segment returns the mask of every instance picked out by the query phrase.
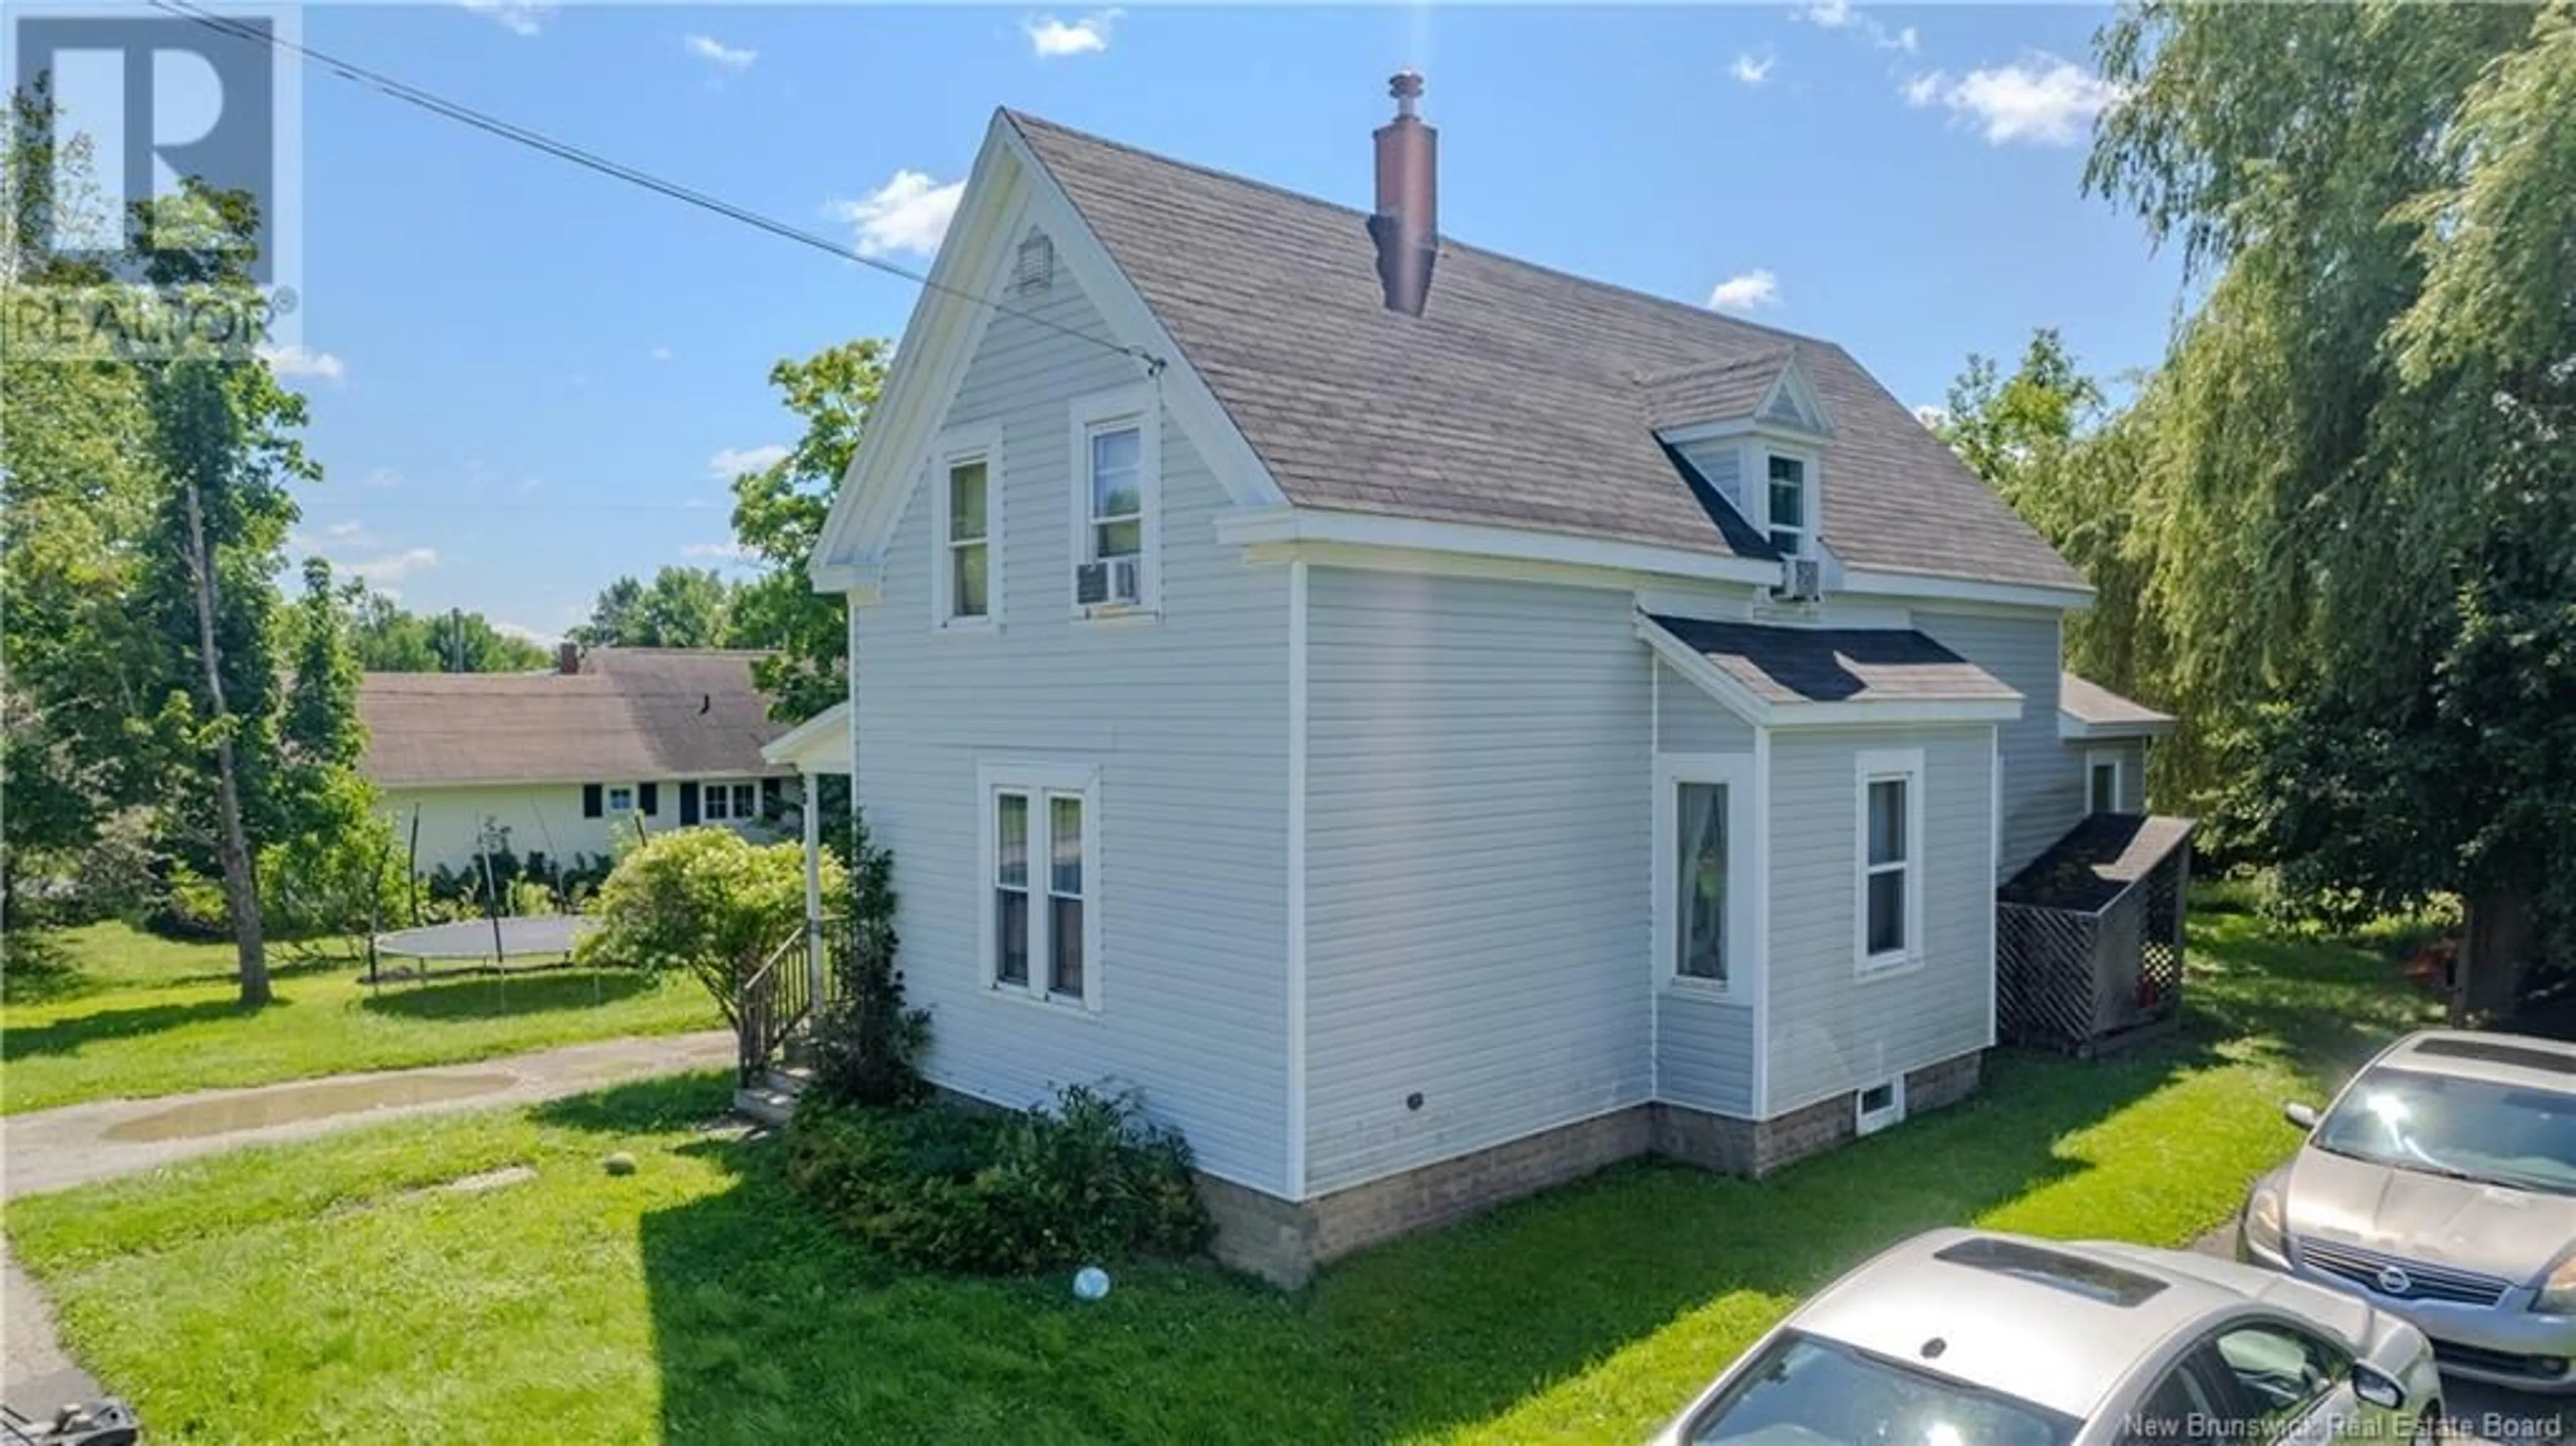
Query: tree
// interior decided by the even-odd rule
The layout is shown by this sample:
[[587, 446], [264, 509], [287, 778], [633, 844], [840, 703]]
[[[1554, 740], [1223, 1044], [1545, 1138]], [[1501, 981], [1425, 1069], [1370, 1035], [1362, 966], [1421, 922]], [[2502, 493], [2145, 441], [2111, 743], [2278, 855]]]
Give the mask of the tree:
[[836, 493], [855, 458], [864, 424], [881, 395], [892, 344], [882, 339], [862, 339], [826, 349], [804, 360], [780, 360], [769, 373], [789, 409], [805, 420], [805, 431], [792, 451], [778, 462], [734, 478], [733, 529], [737, 543], [762, 560], [762, 571], [735, 591], [735, 631], [743, 643], [776, 651], [755, 664], [755, 681], [772, 698], [772, 717], [799, 723], [846, 697], [847, 620], [842, 599], [814, 592], [805, 572]]
[[2103, 119], [2087, 184], [2133, 207], [2157, 239], [2178, 238], [2205, 295], [2137, 409], [2151, 483], [2141, 504], [2153, 598], [2174, 646], [2165, 680], [2189, 720], [2239, 776], [2228, 797], [2256, 841], [2310, 887], [2363, 902], [2404, 903], [2441, 890], [2466, 898], [2478, 998], [2504, 999], [2534, 949], [2576, 941], [2576, 854], [2554, 798], [2566, 797], [2565, 697], [2551, 640], [2570, 596], [2559, 560], [2576, 550], [2576, 521], [2550, 502], [2576, 478], [2565, 441], [2576, 332], [2576, 201], [2576, 49], [2568, 0], [2543, 7], [2221, 7], [2160, 3], [2126, 8], [2099, 41], [2106, 77], [2129, 97]]
[[630, 576], [622, 576], [599, 594], [589, 621], [570, 630], [570, 639], [585, 646], [695, 648], [725, 647], [731, 640], [732, 589], [714, 570], [664, 566], [647, 585]]
[[501, 632], [482, 614], [470, 611], [425, 615], [405, 611], [395, 599], [369, 589], [362, 580], [353, 580], [342, 589], [341, 599], [353, 648], [363, 672], [516, 672], [548, 667], [554, 661], [545, 648], [525, 638]]
[[355, 766], [363, 749], [364, 733], [356, 711], [360, 672], [328, 562], [316, 556], [303, 564], [306, 593], [299, 606], [294, 633], [295, 665], [281, 735], [290, 765], [329, 768]]
[[[583, 961], [687, 970], [705, 986], [729, 1022], [737, 1026], [740, 989], [762, 962], [785, 942], [803, 937], [804, 923], [804, 862], [801, 847], [790, 842], [757, 847], [726, 828], [691, 828], [658, 834], [625, 853], [600, 889], [595, 907], [599, 926], [580, 941], [576, 952]], [[821, 862], [824, 895], [838, 898], [849, 884], [838, 859], [827, 854]]]

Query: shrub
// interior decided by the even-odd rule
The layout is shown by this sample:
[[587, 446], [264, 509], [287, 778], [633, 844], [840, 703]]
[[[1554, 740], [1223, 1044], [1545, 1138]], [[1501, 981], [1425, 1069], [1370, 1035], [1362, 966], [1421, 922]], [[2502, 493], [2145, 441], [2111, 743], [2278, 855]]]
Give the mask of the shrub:
[[326, 774], [307, 804], [301, 824], [287, 837], [260, 849], [258, 863], [263, 914], [271, 931], [286, 937], [360, 934], [391, 921], [405, 908], [407, 891], [390, 820], [378, 811], [375, 787], [352, 769], [333, 769]]
[[[706, 987], [729, 1022], [737, 1026], [739, 985], [785, 941], [801, 937], [804, 924], [804, 860], [798, 844], [754, 846], [726, 828], [710, 826], [660, 834], [626, 852], [600, 890], [595, 911], [600, 923], [577, 946], [576, 957], [584, 962], [632, 964], [653, 970], [676, 967], [688, 970]], [[845, 885], [837, 859], [823, 860], [825, 890], [838, 892]]]
[[985, 1274], [1030, 1272], [1143, 1255], [1176, 1255], [1204, 1250], [1214, 1228], [1192, 1183], [1190, 1149], [1178, 1132], [1146, 1120], [1138, 1094], [1076, 1085], [1063, 1089], [1052, 1104], [1026, 1113], [980, 1112], [945, 1104], [907, 1110], [847, 1106], [809, 1096], [789, 1128], [785, 1168], [790, 1184], [840, 1226], [897, 1262], [916, 1267]]
[[843, 838], [849, 885], [849, 920], [844, 945], [830, 960], [835, 986], [812, 1031], [815, 1086], [826, 1097], [853, 1104], [891, 1105], [912, 1102], [922, 1093], [917, 1061], [928, 1044], [930, 1020], [927, 1011], [906, 1007], [902, 972], [895, 965], [897, 942], [891, 853], [872, 844], [861, 819], [853, 818]]

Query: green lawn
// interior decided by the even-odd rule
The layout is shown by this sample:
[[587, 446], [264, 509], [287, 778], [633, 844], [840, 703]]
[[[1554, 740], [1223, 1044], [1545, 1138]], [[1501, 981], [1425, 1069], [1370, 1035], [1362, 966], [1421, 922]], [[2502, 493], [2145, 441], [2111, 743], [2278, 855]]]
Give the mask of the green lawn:
[[[161, 1175], [18, 1202], [7, 1219], [13, 1245], [54, 1294], [77, 1354], [137, 1402], [159, 1441], [525, 1439], [600, 1441], [1492, 1441], [1636, 1439], [1801, 1296], [1879, 1246], [1941, 1222], [2180, 1244], [2226, 1218], [2248, 1180], [2295, 1143], [2276, 1111], [2284, 1096], [2314, 1095], [2379, 1037], [2426, 1017], [2374, 953], [2266, 938], [2242, 915], [2200, 919], [2194, 1017], [2181, 1040], [2101, 1064], [1999, 1055], [1979, 1098], [1754, 1184], [1644, 1163], [1338, 1265], [1296, 1298], [1193, 1264], [1127, 1269], [1106, 1303], [1077, 1305], [1060, 1280], [968, 1281], [897, 1272], [824, 1231], [775, 1181], [767, 1147], [702, 1132], [725, 1098], [718, 1077], [652, 1082], [530, 1110], [451, 1117], [180, 1166]], [[477, 1194], [437, 1190], [437, 1183], [518, 1163], [536, 1178]], [[615, 1149], [634, 1153], [638, 1172], [612, 1178], [597, 1163]]]
[[587, 1040], [715, 1027], [720, 1017], [700, 986], [677, 976], [657, 980], [624, 971], [576, 971], [384, 985], [371, 992], [358, 967], [345, 959], [291, 964], [272, 951], [275, 1003], [255, 1012], [238, 1006], [231, 946], [167, 941], [109, 922], [43, 937], [38, 960], [11, 959], [42, 986], [12, 985], [10, 1002], [0, 1003], [0, 1112], [15, 1113], [99, 1098], [157, 1096], [207, 1087], [251, 1085], [352, 1071], [468, 1061]]

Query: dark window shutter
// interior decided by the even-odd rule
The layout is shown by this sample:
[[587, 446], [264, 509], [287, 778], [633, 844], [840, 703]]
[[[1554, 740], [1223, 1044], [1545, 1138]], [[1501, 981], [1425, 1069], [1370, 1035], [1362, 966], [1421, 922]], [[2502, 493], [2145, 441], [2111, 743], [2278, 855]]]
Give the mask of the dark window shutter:
[[683, 781], [678, 784], [679, 818], [681, 826], [694, 826], [700, 822], [700, 801], [698, 784], [692, 781]]
[[583, 784], [583, 817], [588, 818], [597, 818], [603, 816], [603, 786], [597, 783]]
[[643, 782], [638, 785], [638, 801], [640, 811], [648, 816], [658, 814], [658, 782]]
[[776, 817], [780, 809], [782, 780], [775, 777], [761, 779], [760, 789], [762, 804], [762, 816], [769, 818]]

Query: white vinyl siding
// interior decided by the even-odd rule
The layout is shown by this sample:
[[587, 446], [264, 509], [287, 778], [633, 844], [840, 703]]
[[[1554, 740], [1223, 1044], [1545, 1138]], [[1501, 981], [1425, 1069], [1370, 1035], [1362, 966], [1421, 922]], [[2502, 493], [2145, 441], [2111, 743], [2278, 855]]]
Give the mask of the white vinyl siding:
[[[935, 1019], [925, 1073], [937, 1084], [998, 1104], [1026, 1107], [1064, 1084], [1112, 1079], [1141, 1088], [1150, 1114], [1183, 1129], [1205, 1171], [1273, 1194], [1288, 1195], [1286, 919], [1287, 567], [1253, 567], [1213, 540], [1213, 518], [1231, 505], [1187, 435], [1161, 409], [1152, 412], [1169, 544], [1159, 571], [1170, 615], [1149, 628], [1084, 625], [1069, 615], [1076, 463], [1068, 422], [1076, 399], [1135, 384], [1135, 362], [1043, 324], [1101, 336], [1109, 330], [1060, 253], [1052, 286], [1013, 304], [1037, 317], [991, 316], [944, 427], [988, 426], [1007, 457], [995, 474], [1008, 535], [996, 552], [995, 595], [1009, 606], [1006, 629], [963, 645], [920, 626], [933, 604], [934, 488], [919, 484], [897, 520], [878, 600], [852, 608], [853, 729], [858, 796], [875, 840], [893, 851], [907, 990]], [[1083, 868], [1093, 952], [1083, 962], [1099, 1011], [994, 1000], [980, 946], [994, 891], [982, 857], [979, 770], [1031, 764], [1084, 766], [1097, 772]]]
[[[1768, 1112], [1775, 1117], [1824, 1098], [1866, 1087], [1988, 1045], [1991, 997], [1990, 728], [1979, 725], [1932, 728], [1777, 730], [1771, 747], [1770, 928], [1765, 959], [1770, 1061]], [[1855, 824], [1857, 782], [1864, 752], [1920, 751], [1919, 933], [1906, 968], [1877, 976], [1856, 971], [1863, 830]]]
[[1588, 1118], [1648, 1098], [1652, 977], [1650, 655], [1634, 640], [1632, 595], [1619, 591], [1316, 567], [1309, 572], [1308, 953], [1308, 1189], [1325, 1192]]
[[2001, 724], [1999, 738], [2003, 762], [2001, 875], [2009, 878], [2084, 818], [2087, 810], [2081, 746], [2070, 746], [2057, 734], [2061, 650], [2058, 614], [2034, 610], [2024, 614], [1967, 615], [1916, 609], [1915, 627], [2022, 694], [2021, 717]]
[[1658, 672], [1655, 688], [1658, 710], [1655, 743], [1665, 754], [1750, 753], [1753, 747], [1754, 727], [1658, 659], [1651, 664]]

